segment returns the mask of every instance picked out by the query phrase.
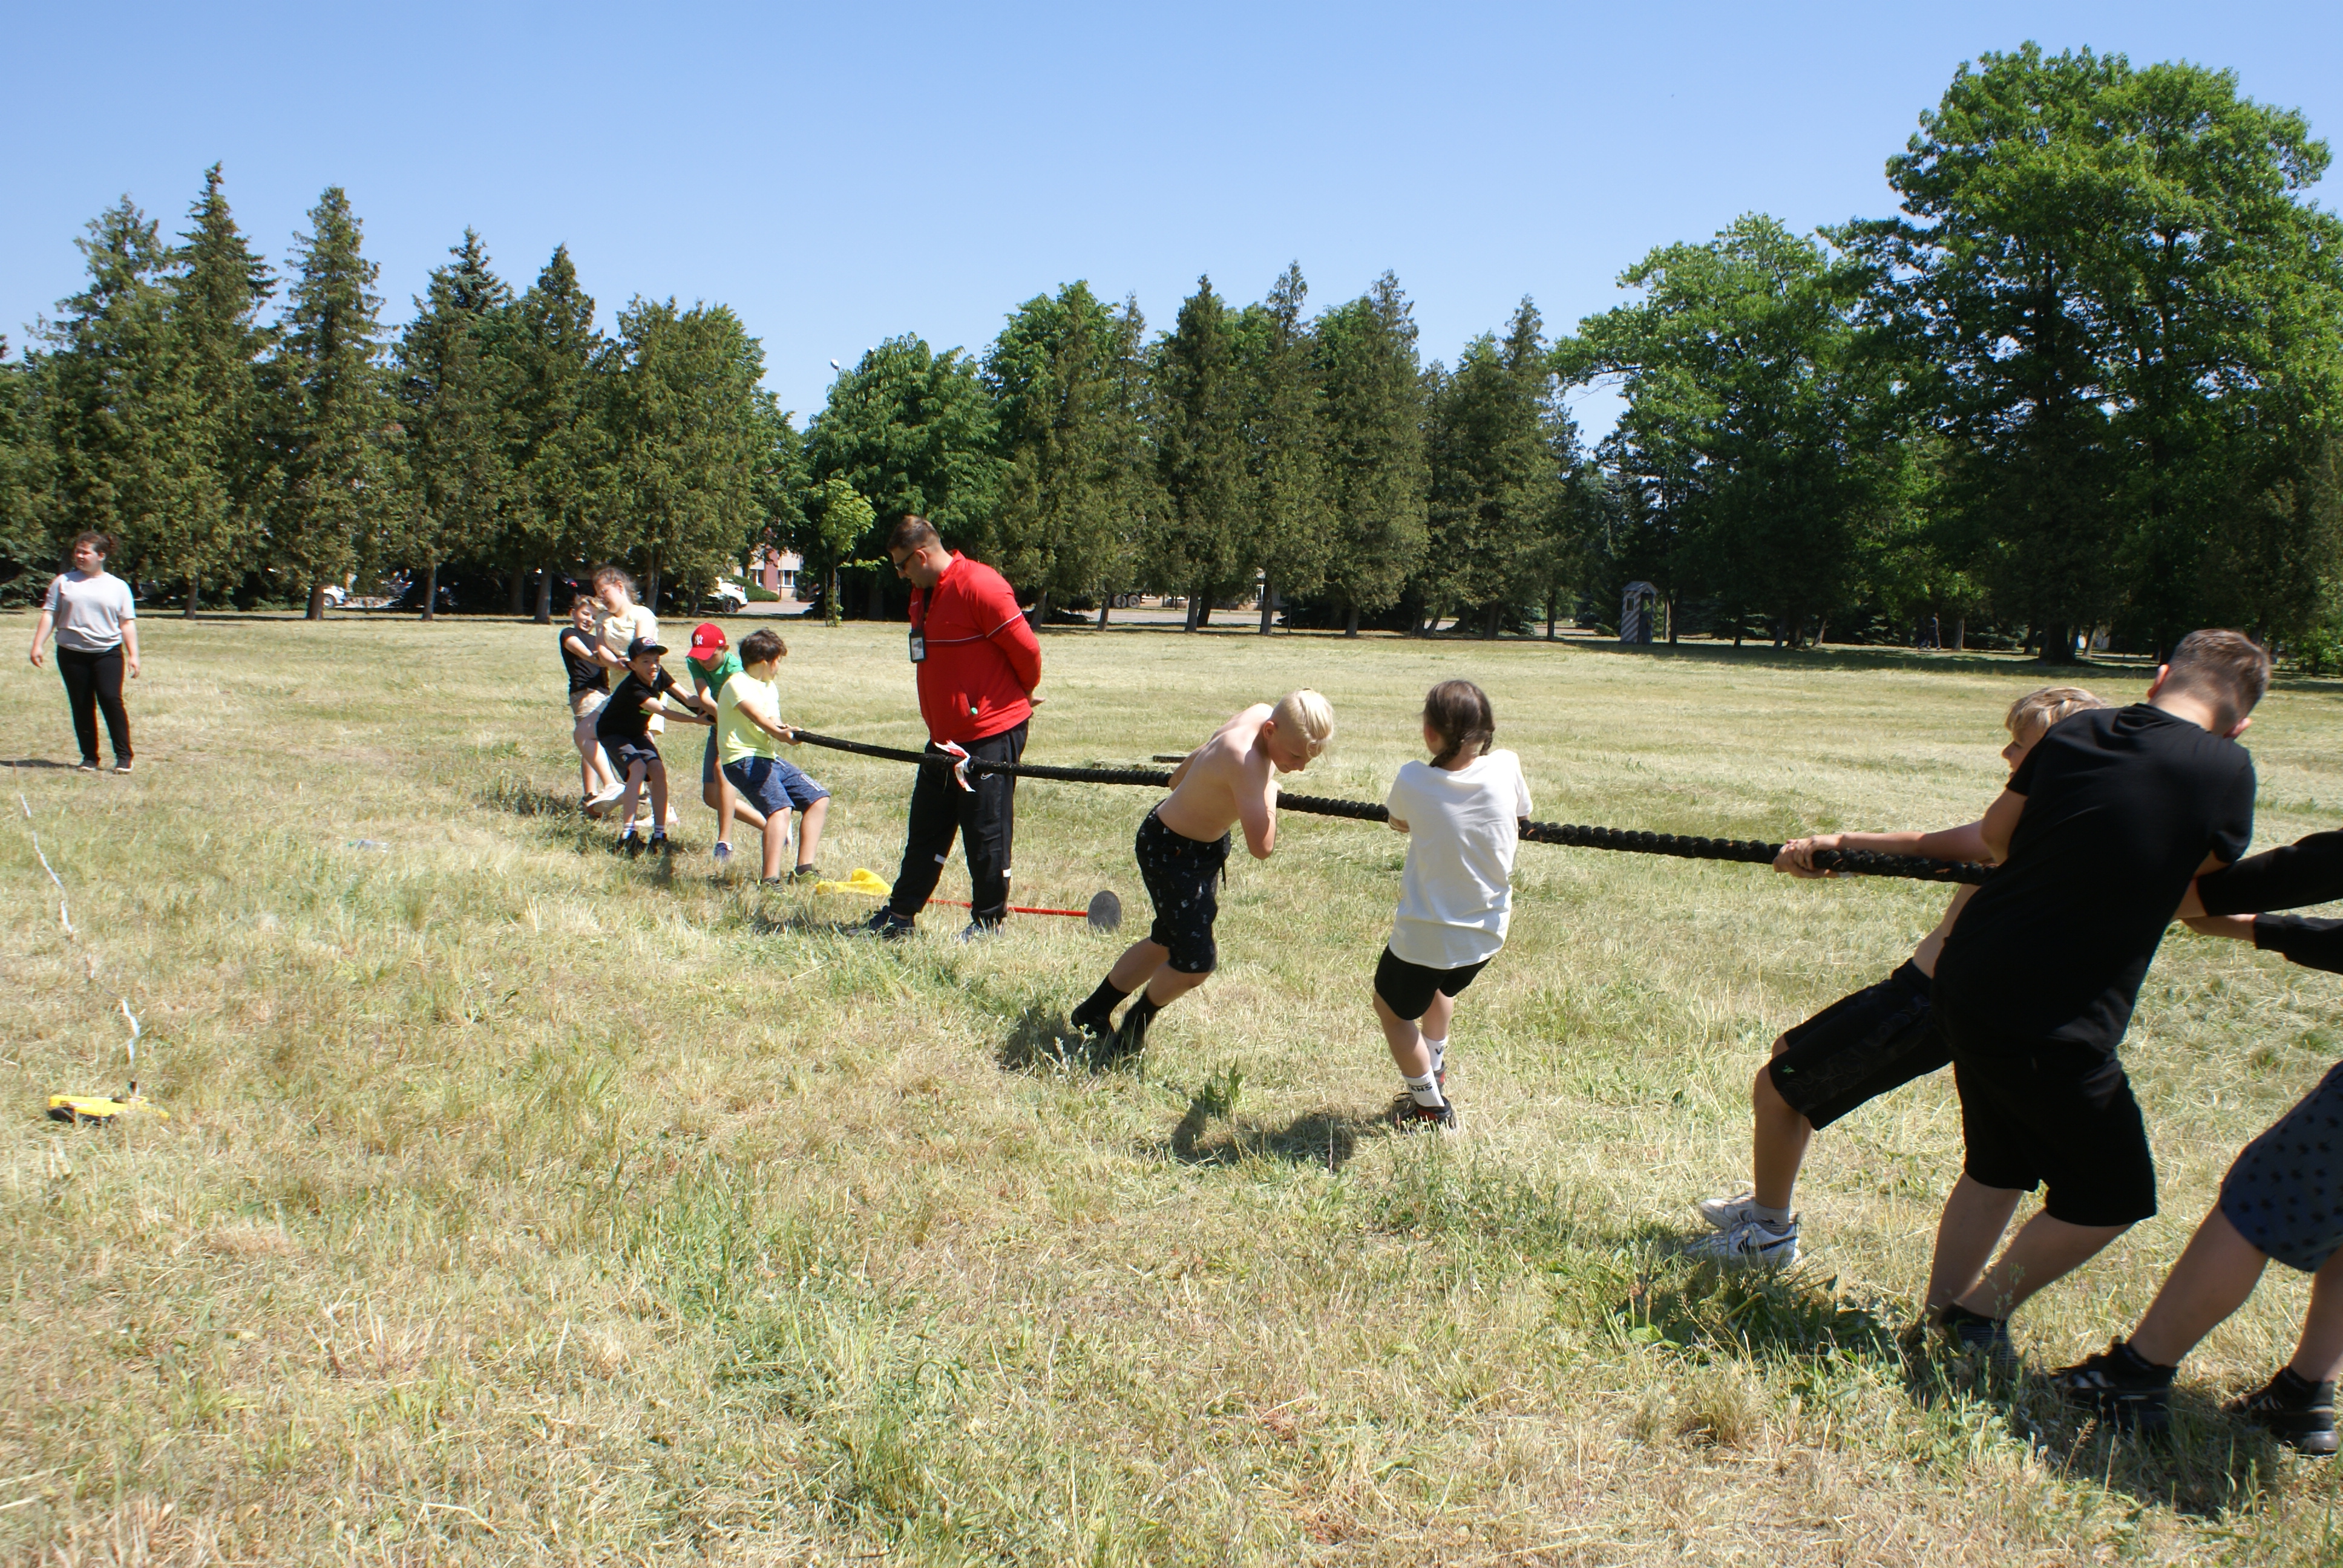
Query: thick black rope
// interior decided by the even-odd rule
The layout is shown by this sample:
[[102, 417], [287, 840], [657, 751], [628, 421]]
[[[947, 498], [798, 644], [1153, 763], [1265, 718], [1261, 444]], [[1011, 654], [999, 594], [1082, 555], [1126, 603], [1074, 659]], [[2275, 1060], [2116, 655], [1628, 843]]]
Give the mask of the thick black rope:
[[[1523, 820], [1520, 836], [1526, 841], [1618, 851], [1770, 865], [1781, 852], [1781, 844]], [[1856, 850], [1823, 850], [1813, 856], [1817, 869], [1845, 874], [1895, 877], [1954, 883], [1982, 883], [1991, 873], [1991, 866]], [[1071, 782], [1168, 787], [1172, 773], [1158, 769], [1064, 767], [970, 759], [971, 772]], [[806, 743], [845, 752], [929, 767], [953, 767], [960, 760], [945, 753], [883, 747], [822, 735], [800, 729], [793, 732]], [[1281, 793], [1278, 804], [1284, 810], [1360, 820], [1388, 821], [1388, 808], [1378, 802]]]

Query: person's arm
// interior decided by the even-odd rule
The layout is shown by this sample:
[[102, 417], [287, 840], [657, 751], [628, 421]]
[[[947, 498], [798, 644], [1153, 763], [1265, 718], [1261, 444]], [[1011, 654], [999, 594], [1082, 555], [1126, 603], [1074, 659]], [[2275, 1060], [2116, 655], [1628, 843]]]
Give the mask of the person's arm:
[[778, 710], [769, 717], [746, 702], [737, 704], [738, 710], [758, 728], [783, 741], [793, 745], [799, 743], [792, 728], [779, 720]]
[[123, 639], [126, 651], [127, 672], [135, 679], [140, 676], [140, 657], [138, 644], [136, 621], [135, 617], [123, 621]]
[[1885, 833], [1850, 833], [1820, 835], [1786, 842], [1774, 863], [1775, 869], [1805, 879], [1827, 875], [1815, 867], [1813, 856], [1820, 850], [1847, 850], [1889, 854], [1951, 861], [1986, 861], [1994, 859], [1983, 837], [1981, 821], [1946, 829]]
[[1998, 864], [2006, 859], [2015, 831], [2026, 804], [2026, 795], [2013, 789], [2006, 789], [1976, 826], [1987, 860]]
[[37, 668], [44, 664], [44, 648], [53, 629], [55, 618], [52, 609], [45, 603], [36, 620], [36, 627], [29, 655], [31, 663]]
[[2219, 872], [2204, 877], [2194, 890], [2205, 913], [2218, 915], [2287, 910], [2343, 899], [2343, 830], [2311, 834], [2298, 842], [2240, 859]]
[[2258, 950], [2279, 952], [2294, 963], [2323, 970], [2343, 972], [2343, 920], [2302, 916], [2261, 914], [2250, 920], [2250, 937]]
[[1249, 851], [1255, 859], [1266, 859], [1272, 854], [1276, 837], [1275, 799], [1278, 787], [1273, 778], [1269, 776], [1271, 766], [1265, 755], [1259, 759], [1262, 776], [1257, 782], [1247, 767], [1242, 788], [1236, 791], [1240, 818]]
[[979, 622], [994, 621], [993, 628], [983, 635], [1004, 655], [1021, 689], [1030, 696], [1041, 680], [1041, 652], [1036, 633], [1016, 605], [1014, 593], [1003, 579], [998, 591], [973, 607]]

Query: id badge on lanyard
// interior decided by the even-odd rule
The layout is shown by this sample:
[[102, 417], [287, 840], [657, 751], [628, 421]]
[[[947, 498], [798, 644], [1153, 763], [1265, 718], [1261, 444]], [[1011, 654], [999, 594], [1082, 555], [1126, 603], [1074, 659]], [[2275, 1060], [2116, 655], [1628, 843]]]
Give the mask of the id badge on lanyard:
[[926, 656], [924, 638], [922, 630], [915, 628], [909, 633], [910, 661], [916, 665], [923, 661]]

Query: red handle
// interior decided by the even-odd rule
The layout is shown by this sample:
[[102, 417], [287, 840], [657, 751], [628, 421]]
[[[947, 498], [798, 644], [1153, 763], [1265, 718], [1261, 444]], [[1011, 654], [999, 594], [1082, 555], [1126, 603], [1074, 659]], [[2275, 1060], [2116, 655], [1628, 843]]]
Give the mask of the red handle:
[[[1007, 911], [1041, 915], [1061, 916], [1089, 919], [1089, 911], [1020, 906], [1006, 906]], [[972, 908], [969, 900], [936, 898], [928, 901], [960, 908]]]

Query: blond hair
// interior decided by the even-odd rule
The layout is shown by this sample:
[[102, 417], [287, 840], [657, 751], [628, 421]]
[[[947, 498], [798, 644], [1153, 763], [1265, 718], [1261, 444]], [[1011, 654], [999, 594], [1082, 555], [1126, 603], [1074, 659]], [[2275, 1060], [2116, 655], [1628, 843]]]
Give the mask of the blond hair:
[[2016, 699], [2008, 710], [2004, 723], [2014, 740], [2026, 741], [2030, 732], [2038, 735], [2074, 713], [2107, 707], [2106, 702], [2084, 688], [2067, 686], [2054, 686], [2038, 689]]
[[1312, 689], [1302, 689], [1286, 693], [1275, 705], [1270, 719], [1282, 732], [1300, 739], [1308, 757], [1314, 758], [1322, 752], [1335, 730], [1332, 706], [1323, 696]]

